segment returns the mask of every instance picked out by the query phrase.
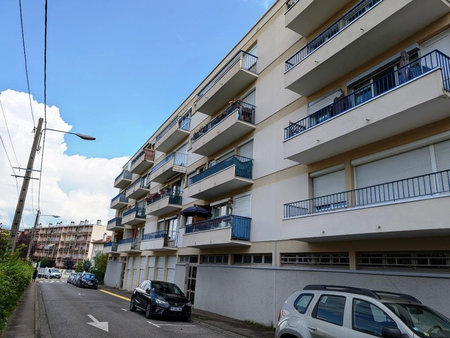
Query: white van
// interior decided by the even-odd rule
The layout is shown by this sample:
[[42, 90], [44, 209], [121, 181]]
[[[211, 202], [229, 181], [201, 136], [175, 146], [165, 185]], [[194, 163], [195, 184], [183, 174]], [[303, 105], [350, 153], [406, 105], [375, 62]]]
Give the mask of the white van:
[[54, 279], [52, 278], [60, 279], [61, 277], [61, 271], [60, 273], [59, 269], [53, 268], [45, 268], [45, 272], [44, 275], [45, 279]]

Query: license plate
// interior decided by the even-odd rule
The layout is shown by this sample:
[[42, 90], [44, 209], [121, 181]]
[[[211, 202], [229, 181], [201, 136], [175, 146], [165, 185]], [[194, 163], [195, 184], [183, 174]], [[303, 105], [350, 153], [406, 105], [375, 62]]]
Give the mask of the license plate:
[[182, 311], [182, 308], [180, 307], [170, 307], [170, 311], [178, 311], [178, 312]]

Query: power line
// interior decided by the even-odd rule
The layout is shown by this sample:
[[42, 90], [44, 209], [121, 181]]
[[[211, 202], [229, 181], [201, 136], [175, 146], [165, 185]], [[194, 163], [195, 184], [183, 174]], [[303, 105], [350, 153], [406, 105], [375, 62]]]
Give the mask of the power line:
[[14, 169], [9, 156], [4, 143], [3, 139], [0, 134], [0, 140], [4, 149], [6, 156], [12, 170], [12, 171], [16, 178], [16, 184], [17, 194], [18, 192], [18, 188], [17, 175]]
[[14, 155], [16, 160], [17, 165], [19, 166], [19, 162], [17, 156], [11, 136], [9, 129], [9, 128], [6, 117], [2, 103], [1, 98], [0, 100], [0, 107], [2, 111], [3, 116], [5, 123], [5, 124], [9, 138], [13, 152]]
[[27, 88], [29, 100], [31, 114], [34, 128], [36, 128], [35, 120], [33, 111], [30, 87], [29, 80], [28, 70], [27, 59], [25, 42], [24, 29], [23, 21], [22, 8], [22, 4], [21, 0], [19, 0], [19, 4], [20, 20], [21, 28], [22, 42], [24, 59], [25, 71], [27, 84]]

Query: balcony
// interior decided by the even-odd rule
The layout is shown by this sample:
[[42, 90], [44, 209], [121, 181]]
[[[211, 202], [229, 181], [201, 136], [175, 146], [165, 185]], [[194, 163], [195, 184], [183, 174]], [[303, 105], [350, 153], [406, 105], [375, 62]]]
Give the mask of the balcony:
[[115, 231], [119, 230], [124, 229], [124, 226], [122, 224], [122, 217], [116, 217], [108, 221], [106, 230], [111, 231]]
[[285, 158], [304, 164], [309, 164], [358, 147], [396, 135], [403, 132], [424, 126], [449, 116], [450, 106], [449, 94], [450, 86], [450, 58], [438, 51], [434, 51], [389, 74], [320, 110], [286, 127], [284, 131], [285, 140], [283, 145]]
[[128, 198], [123, 193], [119, 193], [118, 195], [114, 197], [111, 201], [110, 208], [113, 209], [121, 209], [127, 206], [128, 204]]
[[232, 98], [238, 95], [254, 81], [257, 79], [257, 57], [244, 51], [239, 51], [213, 78], [198, 94], [197, 101], [197, 110], [208, 115], [213, 115], [221, 108]]
[[154, 162], [154, 157], [155, 153], [153, 149], [143, 149], [131, 162], [131, 164], [130, 171], [135, 174], [139, 174], [140, 175], [153, 166]]
[[412, 177], [390, 182], [296, 202], [284, 204], [284, 219], [281, 231], [281, 239], [296, 239], [304, 241], [326, 241], [358, 239], [385, 238], [446, 235], [450, 234], [448, 206], [450, 202], [450, 169], [420, 176]]
[[136, 200], [147, 194], [150, 190], [146, 185], [145, 179], [141, 178], [139, 178], [129, 186], [126, 190], [125, 194], [127, 198], [135, 199]]
[[158, 193], [149, 198], [147, 202], [146, 210], [146, 214], [154, 216], [160, 216], [164, 215], [181, 210], [182, 206], [182, 195], [179, 193], [170, 193], [167, 192], [163, 193]]
[[325, 2], [318, 0], [286, 0], [285, 25], [286, 27], [298, 33], [303, 36], [308, 36], [317, 29], [352, 0], [329, 0]]
[[132, 175], [130, 171], [125, 170], [117, 176], [114, 183], [114, 187], [117, 188], [122, 189], [126, 187], [130, 184], [132, 179]]
[[188, 137], [190, 133], [190, 117], [186, 116], [178, 117], [171, 122], [167, 127], [156, 136], [155, 149], [162, 152], [166, 153], [170, 150], [175, 146]]
[[183, 239], [183, 247], [189, 247], [203, 248], [218, 247], [243, 246], [250, 246], [250, 232], [251, 218], [233, 215], [219, 217], [191, 224], [185, 226], [185, 231]]
[[304, 96], [308, 96], [335, 81], [393, 47], [413, 34], [449, 12], [449, 5], [440, 0], [431, 0], [427, 1], [417, 0], [362, 0], [340, 18], [302, 48], [285, 62], [285, 87]]
[[178, 249], [177, 247], [178, 231], [170, 231], [164, 230], [156, 232], [144, 234], [142, 237], [141, 246], [141, 250], [162, 251], [173, 251]]
[[137, 253], [141, 252], [140, 246], [141, 242], [139, 239], [135, 238], [126, 238], [128, 239], [123, 239], [118, 242], [118, 247], [117, 251], [120, 253]]
[[146, 219], [145, 211], [145, 207], [136, 207], [136, 206], [124, 212], [122, 218], [122, 224], [126, 226], [131, 226], [139, 224], [144, 223]]
[[200, 128], [199, 131], [195, 132], [192, 138], [192, 152], [205, 156], [209, 156], [215, 153], [227, 145], [249, 133], [255, 129], [255, 106], [241, 101], [237, 101], [232, 104], [222, 113], [217, 116], [206, 125]]
[[218, 163], [204, 171], [190, 178], [189, 185], [185, 191], [186, 196], [199, 199], [209, 199], [215, 196], [227, 193], [243, 187], [248, 186], [253, 184], [252, 175], [252, 171], [253, 159], [235, 155]]
[[159, 183], [164, 183], [174, 177], [180, 174], [184, 174], [186, 172], [187, 158], [187, 154], [185, 153], [173, 152], [155, 165], [150, 173], [149, 180]]

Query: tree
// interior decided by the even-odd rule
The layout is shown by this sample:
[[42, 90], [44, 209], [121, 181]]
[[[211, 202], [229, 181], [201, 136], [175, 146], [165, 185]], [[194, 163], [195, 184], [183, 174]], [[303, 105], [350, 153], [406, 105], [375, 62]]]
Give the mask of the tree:
[[90, 272], [90, 271], [92, 264], [90, 260], [84, 260], [82, 264], [82, 267], [83, 271]]
[[[23, 244], [26, 247], [21, 251], [20, 256], [22, 258], [26, 258], [28, 247], [31, 241], [32, 236], [32, 232], [30, 231], [24, 231], [19, 234], [19, 235], [17, 239], [16, 244], [18, 246]], [[32, 247], [30, 253], [31, 257], [34, 253], [36, 249], [37, 244], [36, 241], [33, 241]]]
[[69, 269], [69, 270], [73, 269], [74, 265], [74, 263], [71, 257], [67, 257], [64, 261], [64, 267], [65, 269]]
[[77, 263], [76, 269], [75, 267], [75, 272], [83, 272], [83, 263], [84, 262], [80, 261]]
[[105, 254], [101, 252], [98, 252], [94, 258], [94, 267], [93, 272], [96, 276], [99, 282], [99, 283], [103, 283], [107, 265], [108, 259], [108, 254]]
[[49, 258], [47, 257], [42, 257], [40, 260], [40, 267], [47, 267], [48, 265]]

